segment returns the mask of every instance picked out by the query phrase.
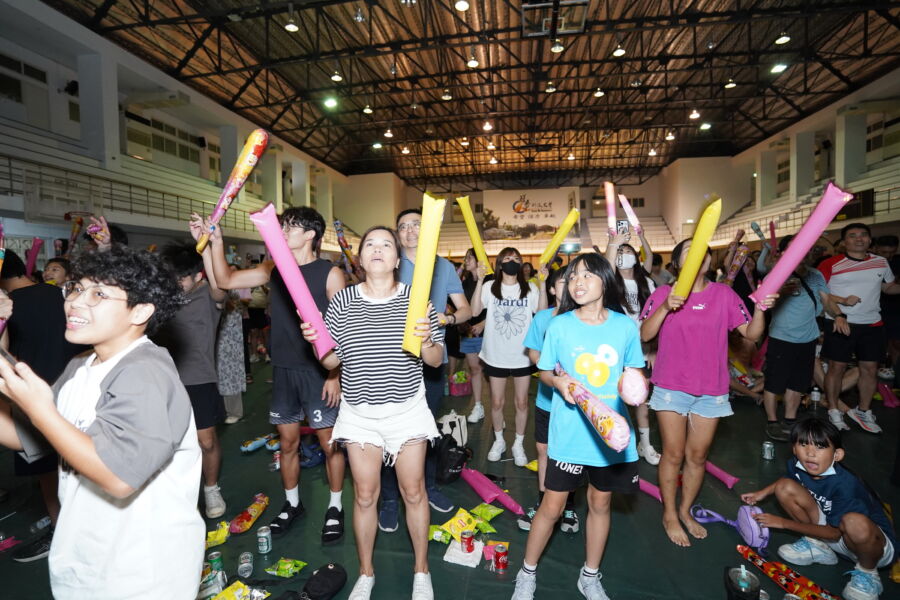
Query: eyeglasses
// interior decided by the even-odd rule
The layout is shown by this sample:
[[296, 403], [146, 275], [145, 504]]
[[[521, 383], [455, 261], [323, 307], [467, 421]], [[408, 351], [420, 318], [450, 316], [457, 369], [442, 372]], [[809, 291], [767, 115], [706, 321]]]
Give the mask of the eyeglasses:
[[413, 222], [408, 222], [398, 225], [398, 231], [401, 232], [411, 231], [412, 230], [419, 231], [421, 226], [421, 221], [411, 221]]
[[296, 223], [290, 223], [286, 222], [282, 224], [281, 228], [284, 233], [289, 233], [291, 230], [296, 229], [303, 231], [307, 230], [307, 228], [300, 224]]
[[108, 295], [103, 289], [103, 285], [96, 285], [85, 288], [78, 282], [74, 281], [70, 281], [65, 283], [61, 289], [64, 298], [66, 302], [72, 302], [81, 297], [84, 292], [90, 292], [83, 296], [83, 304], [89, 307], [95, 307], [105, 300], [127, 301], [127, 298], [115, 298]]

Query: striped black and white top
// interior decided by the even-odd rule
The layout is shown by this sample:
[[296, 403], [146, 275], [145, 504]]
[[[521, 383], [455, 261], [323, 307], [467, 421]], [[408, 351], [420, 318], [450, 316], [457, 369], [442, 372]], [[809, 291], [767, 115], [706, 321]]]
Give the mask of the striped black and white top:
[[[331, 299], [325, 317], [326, 326], [337, 344], [335, 351], [342, 362], [341, 373], [342, 400], [354, 406], [384, 406], [401, 404], [424, 394], [422, 359], [402, 350], [405, 323], [409, 302], [410, 287], [398, 281], [396, 294], [386, 298], [376, 299], [366, 297], [359, 284], [341, 290]], [[432, 341], [443, 344], [444, 331], [439, 325], [436, 313], [432, 307], [429, 314]]]

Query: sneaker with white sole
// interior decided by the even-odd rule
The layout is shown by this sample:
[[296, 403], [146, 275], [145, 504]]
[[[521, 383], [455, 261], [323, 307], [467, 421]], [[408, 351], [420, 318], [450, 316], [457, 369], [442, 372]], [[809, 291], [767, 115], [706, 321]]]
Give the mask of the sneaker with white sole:
[[586, 576], [581, 572], [577, 584], [577, 586], [582, 595], [589, 600], [610, 600], [603, 587], [601, 581], [602, 575], [598, 573], [596, 576]]
[[560, 530], [565, 533], [577, 533], [580, 528], [580, 524], [576, 511], [571, 509], [566, 509], [563, 514], [560, 524]]
[[507, 449], [505, 440], [501, 439], [495, 439], [487, 455], [487, 460], [493, 462], [499, 461], [502, 455]]
[[895, 380], [895, 372], [893, 368], [888, 367], [878, 368], [877, 377], [884, 380], [891, 381]]
[[484, 408], [481, 402], [476, 402], [473, 407], [467, 418], [468, 423], [477, 423], [485, 418], [485, 413]]
[[651, 465], [655, 466], [659, 464], [661, 456], [651, 444], [638, 444], [638, 454], [643, 458]]
[[846, 413], [848, 418], [854, 422], [865, 431], [871, 433], [881, 433], [882, 429], [876, 422], [875, 417], [871, 410], [866, 411], [862, 411], [857, 408], [852, 408]]
[[824, 542], [820, 540], [805, 536], [791, 544], [787, 544], [783, 545], [778, 548], [778, 555], [786, 561], [796, 565], [806, 566], [816, 563], [819, 564], [832, 565], [837, 564], [838, 558], [834, 551]]
[[883, 585], [877, 573], [873, 574], [858, 570], [850, 570], [851, 579], [844, 588], [842, 593], [842, 597], [847, 600], [877, 600], [883, 591]]
[[515, 580], [515, 588], [511, 600], [533, 600], [536, 588], [536, 573], [527, 573], [520, 569], [517, 574]]
[[44, 558], [49, 555], [54, 529], [52, 527], [30, 543], [20, 545], [13, 553], [12, 557], [14, 561], [23, 563], [36, 561]]
[[524, 467], [528, 462], [527, 456], [524, 449], [522, 442], [514, 442], [511, 449], [511, 452], [513, 456], [515, 465], [520, 467]]
[[528, 508], [523, 515], [517, 516], [517, 524], [520, 530], [526, 531], [530, 531], [532, 521], [537, 511], [539, 505], [535, 505]]
[[360, 575], [350, 593], [348, 600], [368, 600], [370, 599], [375, 580], [374, 575], [370, 576]]
[[837, 429], [842, 431], [849, 430], [849, 426], [845, 422], [843, 418], [843, 413], [838, 409], [828, 409], [828, 417], [830, 421]]
[[434, 595], [430, 573], [415, 573], [414, 577], [412, 595], [412, 600], [434, 600]]
[[226, 508], [226, 504], [221, 494], [220, 487], [217, 485], [209, 490], [204, 490], [205, 504], [205, 513], [208, 518], [212, 519], [220, 517], [225, 513]]

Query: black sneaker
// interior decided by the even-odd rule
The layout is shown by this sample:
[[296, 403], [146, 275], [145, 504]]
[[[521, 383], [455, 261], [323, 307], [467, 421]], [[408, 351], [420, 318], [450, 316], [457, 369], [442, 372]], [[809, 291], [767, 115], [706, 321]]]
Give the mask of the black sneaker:
[[789, 441], [790, 437], [783, 429], [782, 425], [778, 422], [771, 422], [766, 424], [765, 433], [772, 441], [784, 442]]
[[273, 521], [269, 525], [272, 535], [276, 537], [280, 536], [287, 532], [296, 518], [306, 513], [301, 500], [296, 507], [291, 506], [290, 501], [285, 501], [280, 512]]
[[35, 561], [47, 557], [49, 553], [53, 535], [53, 527], [46, 532], [34, 540], [17, 548], [12, 555], [13, 560], [23, 563]]
[[321, 539], [323, 544], [330, 544], [338, 541], [344, 536], [344, 511], [332, 506], [326, 512], [324, 525], [323, 526]]
[[520, 530], [526, 531], [530, 531], [531, 525], [533, 518], [537, 511], [538, 505], [535, 505], [527, 509], [526, 513], [517, 517], [517, 524]]

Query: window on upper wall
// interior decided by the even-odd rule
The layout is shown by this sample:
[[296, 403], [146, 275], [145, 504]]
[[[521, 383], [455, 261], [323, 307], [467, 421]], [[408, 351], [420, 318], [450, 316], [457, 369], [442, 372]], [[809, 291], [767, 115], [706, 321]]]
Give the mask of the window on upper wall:
[[69, 120], [71, 121], [80, 123], [80, 106], [77, 102], [69, 101], [68, 104], [68, 108]]
[[47, 79], [47, 75], [45, 71], [38, 69], [27, 64], [23, 63], [23, 74], [42, 83], [46, 83]]
[[22, 84], [19, 79], [0, 73], [0, 98], [4, 98], [18, 103], [22, 103]]
[[633, 197], [628, 199], [630, 203], [633, 208], [641, 208], [645, 206], [645, 199], [642, 197]]

